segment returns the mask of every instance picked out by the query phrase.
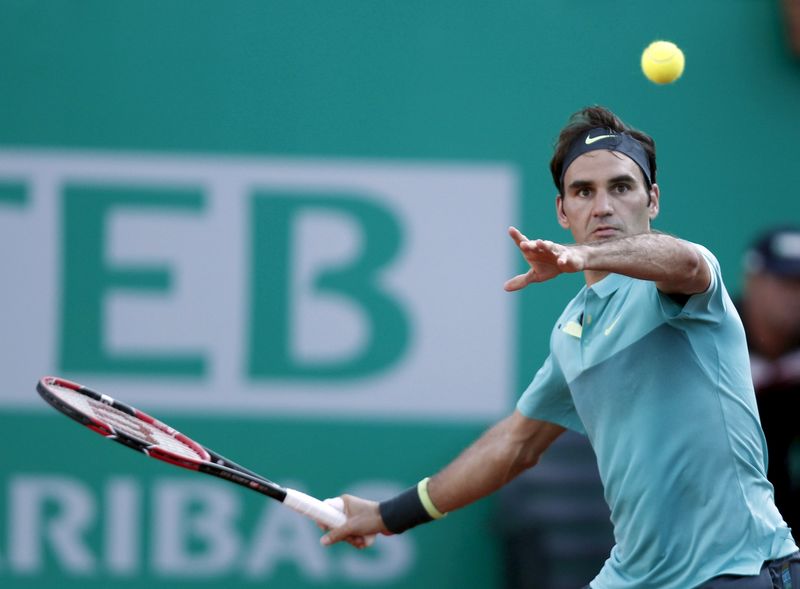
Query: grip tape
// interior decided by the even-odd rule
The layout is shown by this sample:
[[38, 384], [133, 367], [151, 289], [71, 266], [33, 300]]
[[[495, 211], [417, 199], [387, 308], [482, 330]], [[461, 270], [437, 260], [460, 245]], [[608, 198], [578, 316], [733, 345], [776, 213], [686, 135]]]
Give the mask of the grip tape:
[[337, 527], [345, 523], [346, 519], [346, 515], [341, 511], [330, 505], [302, 492], [292, 489], [286, 489], [286, 497], [282, 503], [288, 507], [297, 512], [310, 518], [320, 524], [329, 528]]

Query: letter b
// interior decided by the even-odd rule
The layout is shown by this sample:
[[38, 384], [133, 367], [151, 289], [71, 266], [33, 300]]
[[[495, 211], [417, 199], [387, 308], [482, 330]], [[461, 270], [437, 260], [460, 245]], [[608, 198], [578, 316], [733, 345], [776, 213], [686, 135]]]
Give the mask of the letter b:
[[[392, 213], [375, 201], [346, 195], [277, 194], [261, 192], [253, 199], [251, 216], [253, 243], [249, 361], [249, 374], [254, 378], [339, 379], [365, 376], [382, 371], [400, 359], [409, 345], [409, 321], [398, 301], [382, 287], [378, 277], [392, 262], [401, 248], [402, 236], [400, 225]], [[358, 307], [366, 319], [368, 335], [360, 348], [347, 357], [324, 361], [299, 358], [292, 348], [295, 308], [292, 302], [297, 293], [293, 292], [294, 231], [301, 216], [308, 213], [343, 215], [361, 229], [361, 247], [351, 260], [321, 270], [314, 278], [312, 287], [317, 293], [345, 299]], [[303, 247], [325, 247], [324, 242]]]

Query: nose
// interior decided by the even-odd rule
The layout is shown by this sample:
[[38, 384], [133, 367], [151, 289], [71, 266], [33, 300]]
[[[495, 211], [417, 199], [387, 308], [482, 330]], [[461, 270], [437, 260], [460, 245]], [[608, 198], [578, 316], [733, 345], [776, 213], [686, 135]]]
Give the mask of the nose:
[[593, 203], [592, 215], [596, 217], [603, 217], [611, 215], [613, 212], [612, 201], [611, 197], [606, 190], [599, 190], [596, 194]]

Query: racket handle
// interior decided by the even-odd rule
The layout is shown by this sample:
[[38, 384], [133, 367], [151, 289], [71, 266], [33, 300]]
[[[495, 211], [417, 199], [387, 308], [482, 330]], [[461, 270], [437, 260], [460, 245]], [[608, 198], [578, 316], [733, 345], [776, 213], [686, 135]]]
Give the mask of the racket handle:
[[298, 512], [329, 528], [337, 527], [345, 523], [346, 519], [346, 515], [341, 511], [332, 506], [302, 492], [292, 489], [286, 489], [286, 497], [283, 502], [288, 507]]

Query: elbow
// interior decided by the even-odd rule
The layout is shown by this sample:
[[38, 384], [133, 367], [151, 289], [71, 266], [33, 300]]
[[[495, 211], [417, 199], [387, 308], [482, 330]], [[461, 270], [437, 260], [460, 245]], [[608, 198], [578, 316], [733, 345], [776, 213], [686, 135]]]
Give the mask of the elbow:
[[522, 451], [517, 455], [513, 469], [513, 477], [523, 472], [532, 468], [538, 464], [542, 454], [541, 452]]
[[534, 467], [539, 461], [541, 453], [532, 453], [523, 448], [519, 448], [514, 452], [496, 457], [496, 465], [498, 476], [498, 480], [502, 486], [508, 483], [527, 470]]
[[684, 273], [686, 287], [685, 294], [694, 294], [704, 292], [709, 286], [711, 277], [707, 262], [700, 252], [695, 247], [691, 247], [691, 255], [686, 257]]
[[665, 278], [657, 283], [657, 287], [663, 292], [670, 294], [692, 295], [706, 291], [711, 281], [711, 274], [707, 263], [705, 259], [697, 248], [687, 244], [685, 251], [673, 257], [669, 267], [664, 267]]
[[507, 468], [506, 472], [509, 480], [524, 471], [534, 467], [551, 443], [564, 431], [563, 427], [543, 421], [528, 418], [515, 411], [513, 415], [501, 423], [500, 429], [502, 442], [498, 444]]
[[527, 470], [537, 465], [542, 455], [539, 451], [536, 453], [529, 453], [522, 456], [520, 462], [521, 470]]
[[679, 277], [687, 283], [694, 283], [698, 278], [702, 268], [702, 260], [698, 251], [697, 253], [693, 247], [689, 253], [689, 254], [685, 256], [677, 267]]

